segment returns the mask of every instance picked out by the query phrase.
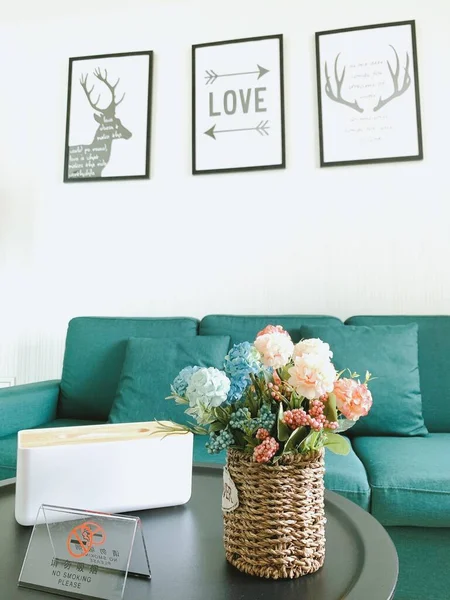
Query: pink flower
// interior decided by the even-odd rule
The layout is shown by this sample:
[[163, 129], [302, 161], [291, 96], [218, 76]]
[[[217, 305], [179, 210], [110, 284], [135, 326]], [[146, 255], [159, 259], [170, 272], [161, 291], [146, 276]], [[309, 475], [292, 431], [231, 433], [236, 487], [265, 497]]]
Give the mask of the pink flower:
[[290, 377], [288, 382], [298, 394], [311, 400], [320, 398], [327, 393], [332, 391], [336, 377], [336, 372], [334, 366], [328, 358], [319, 354], [306, 354], [295, 358], [293, 367], [288, 370]]
[[256, 337], [258, 337], [262, 335], [274, 333], [282, 333], [290, 337], [289, 335], [284, 329], [281, 325], [273, 326], [275, 325], [267, 325], [264, 329], [259, 332], [258, 332]]
[[362, 384], [354, 379], [339, 379], [335, 384], [333, 391], [336, 398], [336, 405], [340, 412], [348, 419], [356, 421], [361, 417], [367, 415], [372, 405], [372, 396], [366, 384]]
[[255, 461], [261, 463], [265, 463], [269, 462], [279, 449], [279, 445], [277, 441], [273, 437], [269, 437], [265, 439], [257, 446], [254, 449], [253, 457]]
[[[269, 326], [259, 333], [254, 343], [255, 348], [261, 355], [261, 362], [267, 367], [279, 368], [287, 364], [291, 358], [294, 347], [294, 345], [288, 333], [280, 326]], [[270, 328], [272, 328], [270, 332], [262, 333]]]

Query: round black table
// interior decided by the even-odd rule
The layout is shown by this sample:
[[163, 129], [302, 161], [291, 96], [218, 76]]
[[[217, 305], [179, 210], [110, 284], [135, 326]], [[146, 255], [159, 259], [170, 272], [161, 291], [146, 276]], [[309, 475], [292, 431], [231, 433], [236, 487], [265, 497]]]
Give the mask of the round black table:
[[[124, 600], [342, 600], [389, 600], [393, 597], [398, 575], [398, 559], [394, 545], [385, 530], [373, 517], [353, 503], [332, 492], [326, 492], [326, 509], [327, 515], [326, 536], [327, 540], [325, 564], [317, 573], [294, 580], [275, 581], [256, 578], [241, 573], [225, 561], [222, 539], [223, 528], [221, 511], [222, 469], [207, 467], [194, 467], [193, 492], [190, 502], [184, 506], [144, 511], [135, 514], [141, 516], [152, 574], [151, 582], [128, 577]], [[45, 600], [49, 593], [17, 587], [18, 578], [32, 529], [19, 526], [14, 519], [14, 485], [0, 487], [0, 598], [6, 600]]]

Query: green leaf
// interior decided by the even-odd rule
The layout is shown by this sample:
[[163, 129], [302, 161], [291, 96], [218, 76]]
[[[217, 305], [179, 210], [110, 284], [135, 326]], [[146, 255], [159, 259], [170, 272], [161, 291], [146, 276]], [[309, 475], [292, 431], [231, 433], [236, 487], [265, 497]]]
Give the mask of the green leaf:
[[283, 405], [284, 404], [280, 403], [279, 408], [277, 422], [277, 437], [279, 441], [283, 442], [288, 440], [292, 430], [283, 422], [284, 414]]
[[294, 451], [307, 435], [307, 428], [302, 426], [293, 431], [286, 443], [284, 448], [283, 453], [291, 452]]
[[261, 388], [259, 377], [253, 374], [249, 374], [253, 385], [255, 389], [256, 395], [257, 395], [259, 400], [263, 400], [263, 392]]
[[165, 400], [176, 400], [174, 401], [178, 404], [189, 404], [189, 401], [182, 397], [176, 394], [173, 394], [173, 395], [166, 397]]
[[288, 380], [290, 376], [289, 371], [290, 366], [291, 368], [291, 364], [289, 364], [282, 367], [278, 370], [279, 375], [283, 382]]
[[248, 446], [253, 449], [260, 444], [260, 440], [258, 440], [250, 435], [245, 434], [244, 437], [245, 441], [247, 442], [247, 446]]
[[342, 436], [338, 434], [332, 433], [327, 433], [324, 445], [335, 454], [346, 455], [350, 452], [350, 445], [347, 439]]
[[216, 432], [220, 431], [224, 429], [224, 426], [222, 422], [218, 421], [215, 421], [210, 424], [209, 425], [209, 431], [212, 432]]
[[246, 444], [245, 434], [241, 431], [236, 429], [232, 429], [231, 431], [236, 444], [239, 448], [243, 448]]
[[310, 431], [310, 432], [305, 438], [302, 442], [301, 447], [301, 451], [311, 451], [315, 449], [315, 445], [318, 438], [320, 434], [320, 432], [314, 431]]
[[329, 422], [336, 421], [338, 419], [336, 403], [336, 397], [334, 393], [330, 393], [327, 400], [324, 405], [324, 413]]
[[216, 420], [220, 421], [225, 427], [228, 423], [230, 418], [230, 413], [225, 409], [221, 407], [217, 407], [212, 410], [212, 414], [216, 417]]
[[205, 428], [197, 425], [197, 424], [188, 422], [188, 423], [184, 425], [172, 422], [168, 423], [164, 423], [156, 419], [155, 420], [158, 427], [150, 434], [155, 433], [165, 433], [166, 435], [175, 434], [185, 433], [190, 432], [203, 435], [206, 435], [208, 432]]
[[296, 392], [292, 392], [290, 402], [290, 408], [293, 409], [297, 409], [301, 407], [302, 401], [302, 397], [297, 394]]
[[208, 435], [208, 430], [201, 426], [196, 425], [192, 423], [189, 423], [188, 425], [193, 433], [200, 435]]
[[248, 399], [248, 405], [247, 407], [249, 410], [252, 418], [255, 418], [257, 416], [261, 403], [258, 397], [257, 396], [252, 394]]

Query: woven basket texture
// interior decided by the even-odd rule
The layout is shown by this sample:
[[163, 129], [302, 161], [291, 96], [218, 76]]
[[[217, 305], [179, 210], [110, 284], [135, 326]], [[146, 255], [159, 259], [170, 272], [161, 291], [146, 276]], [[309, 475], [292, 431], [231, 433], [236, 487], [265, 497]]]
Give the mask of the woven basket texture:
[[286, 455], [275, 465], [264, 465], [254, 462], [252, 456], [239, 450], [229, 449], [227, 460], [228, 471], [238, 490], [239, 506], [232, 512], [224, 514], [224, 543], [227, 560], [241, 571], [256, 576], [274, 579], [285, 578], [293, 579], [316, 571], [323, 565], [325, 556], [324, 457], [324, 449], [305, 455]]

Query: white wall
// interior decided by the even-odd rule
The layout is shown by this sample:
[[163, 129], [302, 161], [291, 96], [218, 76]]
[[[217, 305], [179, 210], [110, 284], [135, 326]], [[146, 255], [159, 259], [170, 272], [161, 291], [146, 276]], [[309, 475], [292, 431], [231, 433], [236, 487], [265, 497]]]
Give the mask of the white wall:
[[[211, 313], [323, 313], [344, 317], [360, 313], [449, 313], [450, 283], [448, 264], [450, 258], [448, 161], [450, 79], [446, 74], [450, 63], [449, 6], [447, 0], [381, 0], [371, 3], [354, 0], [302, 2], [295, 0], [186, 0], [182, 1], [108, 0], [49, 1], [19, 0], [2, 7], [0, 26], [0, 118], [0, 375], [14, 375], [19, 382], [58, 376], [67, 320], [74, 315], [186, 315], [198, 317]], [[314, 31], [416, 18], [425, 160], [419, 162], [322, 169], [318, 165]], [[191, 176], [190, 45], [195, 43], [279, 33], [285, 35], [285, 81], [288, 166], [286, 170], [195, 177]], [[155, 53], [151, 181], [62, 184], [68, 57], [150, 49]]]

